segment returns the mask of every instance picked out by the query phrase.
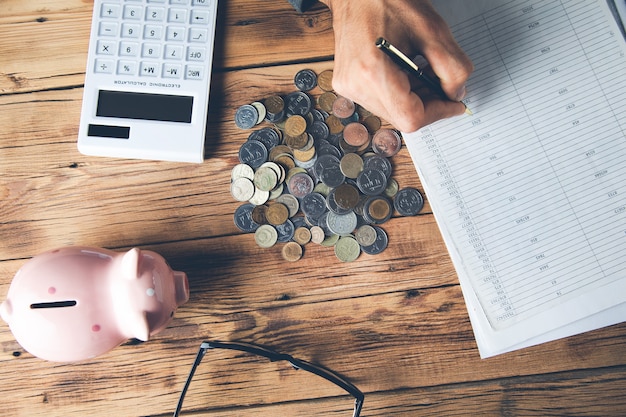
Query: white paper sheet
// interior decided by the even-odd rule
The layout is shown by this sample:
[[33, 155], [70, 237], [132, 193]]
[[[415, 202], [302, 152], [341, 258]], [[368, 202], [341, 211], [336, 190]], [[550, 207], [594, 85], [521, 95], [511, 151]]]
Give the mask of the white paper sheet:
[[456, 268], [465, 298], [482, 358], [626, 320], [626, 44], [605, 0], [554, 1], [441, 0], [433, 3], [450, 24], [457, 39], [477, 67], [469, 82], [467, 104], [475, 114], [446, 120], [404, 136]]

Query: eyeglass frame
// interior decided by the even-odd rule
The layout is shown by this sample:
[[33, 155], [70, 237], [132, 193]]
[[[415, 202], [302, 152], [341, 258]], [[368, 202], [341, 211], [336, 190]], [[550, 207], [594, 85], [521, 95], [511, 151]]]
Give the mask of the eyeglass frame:
[[353, 417], [359, 417], [364, 401], [364, 394], [354, 385], [329, 369], [323, 367], [303, 360], [297, 359], [290, 355], [284, 353], [280, 353], [264, 347], [244, 342], [203, 341], [201, 344], [191, 369], [179, 398], [173, 417], [178, 417], [180, 413], [186, 393], [197, 368], [208, 350], [216, 348], [234, 350], [256, 355], [267, 358], [272, 362], [281, 361], [288, 361], [295, 370], [302, 369], [319, 376], [338, 386], [347, 392], [355, 398]]

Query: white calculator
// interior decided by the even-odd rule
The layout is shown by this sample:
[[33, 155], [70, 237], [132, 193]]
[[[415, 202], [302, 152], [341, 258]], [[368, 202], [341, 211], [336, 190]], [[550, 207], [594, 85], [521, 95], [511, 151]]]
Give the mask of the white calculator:
[[203, 158], [218, 0], [95, 0], [93, 14], [78, 141], [79, 152], [89, 155], [201, 163]]

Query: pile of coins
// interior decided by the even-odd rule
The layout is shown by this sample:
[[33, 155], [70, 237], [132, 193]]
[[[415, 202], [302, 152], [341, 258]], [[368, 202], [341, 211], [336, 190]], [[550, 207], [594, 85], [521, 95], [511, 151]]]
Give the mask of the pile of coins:
[[[391, 218], [394, 210], [403, 216], [414, 216], [423, 208], [423, 197], [417, 189], [408, 187], [400, 190], [397, 182], [392, 177], [392, 165], [389, 159], [401, 149], [402, 139], [397, 131], [381, 127], [380, 119], [352, 101], [333, 92], [331, 83], [333, 70], [326, 70], [318, 75], [310, 69], [303, 69], [294, 76], [294, 83], [298, 90], [285, 95], [275, 95], [238, 107], [235, 116], [235, 124], [241, 129], [254, 129], [239, 149], [239, 163], [231, 171], [231, 195], [241, 203], [234, 215], [235, 224], [242, 231], [254, 234], [256, 243], [263, 248], [273, 247], [277, 242], [284, 243], [282, 254], [287, 261], [297, 261], [303, 256], [303, 246], [310, 242], [333, 248], [336, 256], [343, 262], [356, 260], [361, 253], [378, 254], [388, 246], [388, 236], [380, 226]], [[316, 99], [309, 93], [317, 87], [323, 92]], [[265, 121], [269, 126], [255, 128]]]

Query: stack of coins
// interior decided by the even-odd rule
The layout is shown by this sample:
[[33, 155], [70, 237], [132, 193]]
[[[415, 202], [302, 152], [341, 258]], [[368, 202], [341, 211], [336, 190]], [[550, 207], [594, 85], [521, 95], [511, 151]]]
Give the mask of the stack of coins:
[[[395, 130], [381, 127], [380, 119], [347, 98], [337, 95], [332, 89], [332, 70], [326, 70], [318, 75], [310, 69], [304, 69], [295, 74], [294, 81], [297, 91], [284, 95], [275, 95], [238, 107], [235, 116], [235, 124], [241, 129], [253, 129], [239, 149], [239, 163], [231, 171], [231, 195], [241, 203], [234, 215], [235, 224], [242, 231], [254, 234], [256, 243], [261, 247], [268, 248], [283, 242], [282, 256], [288, 261], [298, 261], [303, 255], [303, 247], [310, 242], [333, 248], [338, 259], [345, 262], [355, 261], [361, 253], [378, 254], [387, 247], [388, 237], [381, 225], [392, 217], [394, 210], [401, 216], [417, 215], [425, 203], [421, 194], [416, 188], [399, 189], [399, 184], [392, 177], [392, 165], [389, 159], [402, 148], [402, 136]], [[322, 91], [316, 98], [309, 93], [316, 88]], [[263, 121], [268, 125], [257, 128]]]

